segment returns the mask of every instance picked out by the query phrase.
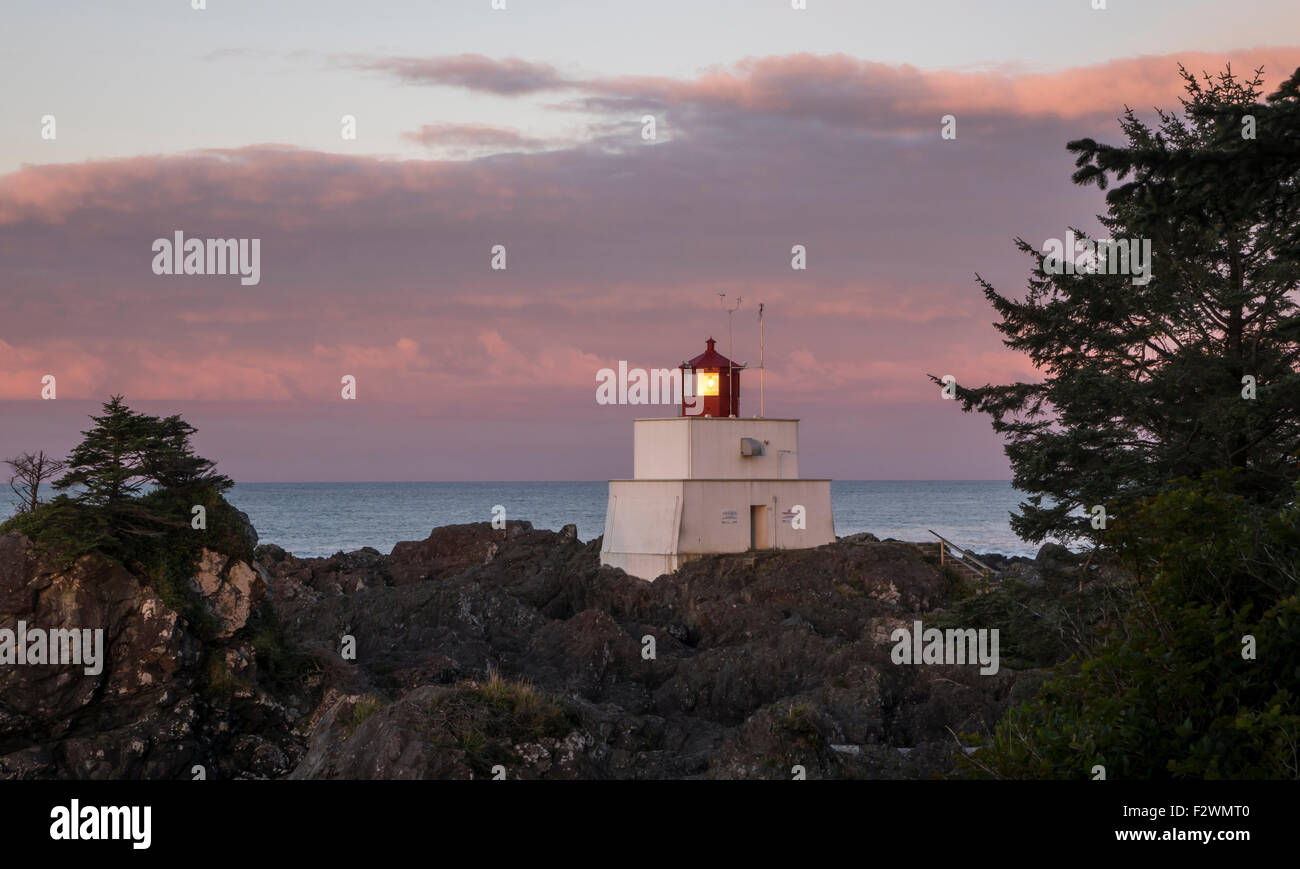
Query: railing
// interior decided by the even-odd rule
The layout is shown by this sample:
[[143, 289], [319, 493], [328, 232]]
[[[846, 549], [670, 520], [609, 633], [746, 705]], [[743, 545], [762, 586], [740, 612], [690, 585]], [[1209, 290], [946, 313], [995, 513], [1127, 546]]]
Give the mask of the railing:
[[943, 566], [946, 562], [945, 554], [947, 549], [953, 550], [959, 557], [962, 563], [978, 565], [981, 570], [987, 588], [991, 578], [998, 574], [992, 568], [980, 561], [972, 554], [931, 530], [927, 529], [929, 533], [940, 541], [939, 547], [940, 551], [940, 565]]

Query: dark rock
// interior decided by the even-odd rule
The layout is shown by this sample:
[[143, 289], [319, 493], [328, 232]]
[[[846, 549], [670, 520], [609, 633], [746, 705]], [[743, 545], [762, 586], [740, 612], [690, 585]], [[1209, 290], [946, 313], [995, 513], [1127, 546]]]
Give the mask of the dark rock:
[[399, 585], [451, 575], [475, 565], [490, 562], [504, 541], [533, 530], [530, 522], [508, 521], [505, 528], [495, 530], [490, 523], [482, 523], [435, 528], [424, 541], [396, 543], [389, 558], [389, 570], [394, 584]]
[[255, 528], [247, 514], [232, 507], [232, 510], [239, 524], [242, 535], [247, 545], [249, 551], [254, 551], [258, 545], [258, 534]]
[[189, 778], [192, 765], [204, 765], [209, 778], [271, 777], [285, 774], [302, 751], [281, 704], [259, 686], [258, 653], [245, 635], [266, 588], [254, 567], [206, 551], [191, 585], [205, 624], [195, 624], [127, 569], [97, 556], [85, 556], [66, 569], [46, 566], [36, 557], [27, 538], [11, 533], [0, 538], [0, 601], [5, 617], [1, 626], [13, 630], [20, 621], [30, 630], [77, 629], [102, 632], [103, 652], [97, 668], [83, 656], [82, 663], [0, 666], [0, 778]]
[[1067, 547], [1054, 543], [1045, 543], [1040, 548], [1035, 558], [1037, 563], [1071, 563], [1077, 560], [1075, 556]]
[[[0, 667], [0, 777], [189, 777], [190, 764], [207, 764], [209, 777], [377, 778], [482, 778], [503, 765], [509, 778], [790, 778], [792, 765], [804, 766], [808, 777], [933, 777], [954, 773], [952, 732], [988, 732], [1013, 695], [1016, 672], [980, 677], [977, 666], [898, 666], [890, 660], [890, 631], [950, 605], [951, 582], [913, 545], [856, 535], [816, 549], [703, 557], [652, 584], [599, 564], [600, 540], [582, 543], [571, 524], [556, 534], [514, 520], [499, 530], [486, 523], [438, 528], [423, 541], [398, 543], [388, 557], [370, 548], [323, 558], [296, 558], [275, 545], [260, 545], [252, 567], [212, 557], [193, 582], [210, 625], [204, 634], [123, 568], [90, 561], [65, 576], [41, 569], [24, 537], [0, 537], [0, 604], [32, 621], [104, 623], [113, 638], [109, 665], [99, 680]], [[277, 629], [292, 643], [296, 670], [262, 647]], [[224, 690], [213, 695], [206, 667], [224, 675]], [[355, 659], [340, 655], [346, 638], [355, 645]], [[1009, 559], [1008, 568], [1039, 563]]]
[[526, 740], [517, 742], [510, 735], [519, 722], [505, 719], [520, 713], [517, 708], [507, 709], [510, 698], [497, 696], [488, 688], [425, 686], [413, 690], [391, 704], [364, 695], [343, 698], [331, 708], [313, 734], [307, 754], [290, 778], [395, 779], [467, 779], [500, 776], [511, 779], [572, 779], [591, 775], [594, 738], [578, 727], [560, 704], [549, 701], [551, 707], [526, 726]]

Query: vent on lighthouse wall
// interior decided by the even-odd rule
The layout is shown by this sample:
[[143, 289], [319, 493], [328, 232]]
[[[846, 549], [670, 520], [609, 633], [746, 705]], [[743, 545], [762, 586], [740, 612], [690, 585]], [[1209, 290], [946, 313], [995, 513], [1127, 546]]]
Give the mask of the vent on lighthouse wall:
[[760, 456], [764, 456], [764, 446], [762, 441], [754, 438], [741, 438], [741, 455], [747, 457]]

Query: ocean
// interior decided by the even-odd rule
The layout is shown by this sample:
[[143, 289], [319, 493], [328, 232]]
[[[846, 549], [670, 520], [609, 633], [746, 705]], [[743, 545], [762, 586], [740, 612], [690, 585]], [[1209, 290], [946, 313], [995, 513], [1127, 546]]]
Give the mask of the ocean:
[[[435, 526], [490, 521], [494, 505], [504, 506], [507, 519], [526, 519], [538, 528], [556, 530], [574, 523], [582, 541], [602, 535], [608, 486], [605, 481], [584, 482], [240, 483], [226, 495], [230, 501], [249, 515], [263, 543], [275, 543], [298, 557], [324, 556], [368, 546], [387, 554], [398, 540], [423, 540]], [[905, 540], [932, 541], [928, 528], [974, 552], [1034, 556], [1039, 546], [1018, 540], [1012, 532], [1007, 518], [1025, 496], [1005, 481], [833, 481], [831, 490], [836, 532], [840, 537], [862, 532]], [[13, 497], [7, 490], [0, 494], [0, 517], [10, 516]]]
[[[228, 495], [229, 500], [250, 516], [263, 542], [273, 542], [298, 556], [323, 556], [369, 546], [387, 554], [397, 541], [424, 539], [433, 527], [491, 520], [494, 505], [505, 506], [507, 519], [526, 519], [538, 528], [556, 530], [573, 523], [583, 541], [602, 535], [608, 488], [606, 481], [586, 482], [240, 483]], [[838, 536], [868, 531], [882, 538], [930, 541], [929, 528], [967, 549], [1010, 555], [1034, 555], [1039, 547], [1016, 539], [1007, 518], [1024, 497], [1006, 481], [832, 481], [832, 503]]]

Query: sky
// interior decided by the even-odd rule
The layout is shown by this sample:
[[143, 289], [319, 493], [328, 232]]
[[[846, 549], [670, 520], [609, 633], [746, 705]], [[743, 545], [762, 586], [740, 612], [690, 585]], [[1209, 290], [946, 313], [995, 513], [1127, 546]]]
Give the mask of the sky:
[[[801, 419], [801, 474], [842, 479], [1008, 479], [1008, 464], [988, 421], [943, 400], [929, 373], [975, 384], [1037, 378], [1028, 360], [1003, 348], [975, 274], [1014, 296], [1023, 292], [1031, 261], [1014, 246], [1096, 228], [1103, 195], [1071, 183], [1070, 139], [1119, 140], [1118, 115], [1178, 107], [1180, 62], [1193, 71], [1263, 67], [1267, 92], [1300, 67], [1300, 8], [1290, 0], [1248, 2], [1035, 0], [876, 3], [780, 0], [586, 3], [543, 0], [348, 3], [160, 0], [5, 4], [0, 42], [0, 458], [27, 451], [67, 452], [109, 394], [150, 413], [181, 413], [198, 427], [197, 448], [238, 481], [604, 479], [630, 476], [632, 418], [661, 415], [661, 408], [597, 404], [596, 377], [602, 367], [669, 367], [700, 352], [711, 335], [740, 362], [759, 363], [757, 303], [765, 305], [765, 413]], [[156, 274], [154, 242], [183, 237], [259, 239], [259, 281], [245, 285], [238, 275]], [[758, 413], [757, 370], [742, 375], [741, 415]], [[806, 249], [806, 269], [791, 269], [793, 246]], [[356, 378], [356, 400], [341, 397], [344, 375]], [[41, 399], [44, 376], [55, 375], [55, 400]], [[505, 246], [506, 269], [492, 269], [494, 246]], [[941, 136], [944, 115], [954, 116], [956, 138]]]

